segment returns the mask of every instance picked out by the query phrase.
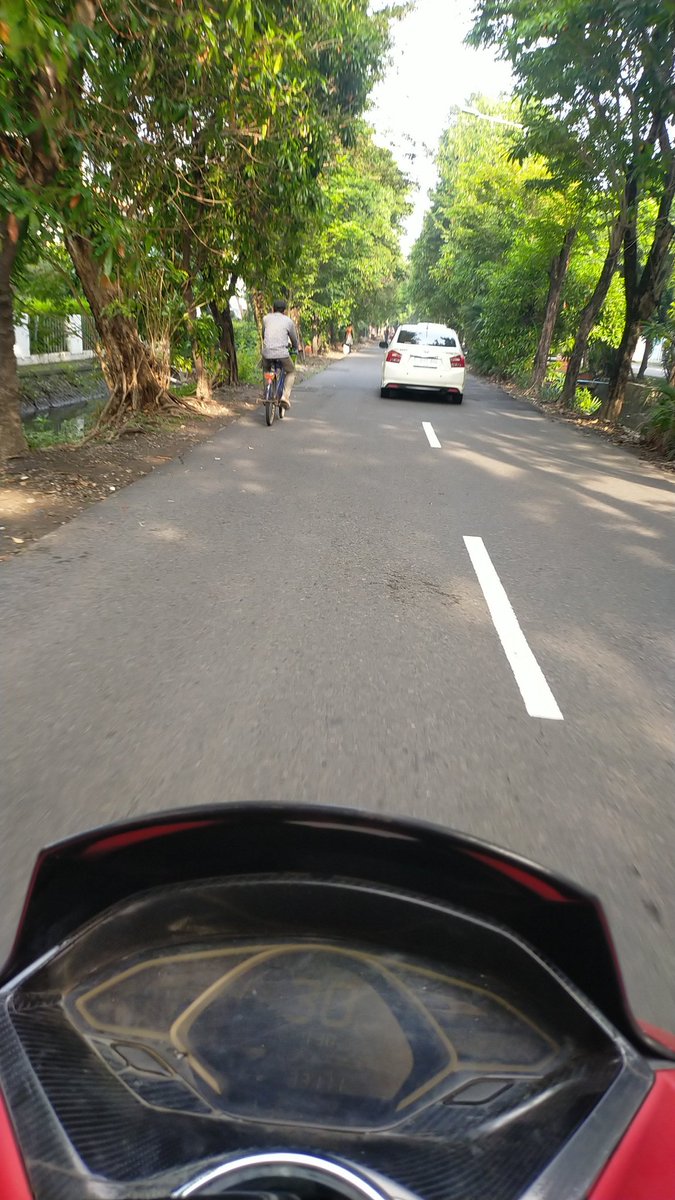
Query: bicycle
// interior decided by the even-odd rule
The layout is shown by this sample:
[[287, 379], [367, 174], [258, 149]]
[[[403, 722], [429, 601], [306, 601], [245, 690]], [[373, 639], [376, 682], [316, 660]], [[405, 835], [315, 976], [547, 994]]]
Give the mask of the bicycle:
[[[268, 427], [273, 424], [277, 410], [280, 420], [284, 417], [286, 410], [281, 404], [286, 374], [280, 360], [276, 359], [266, 361], [266, 369], [264, 373], [264, 396], [266, 423]], [[290, 351], [291, 357], [296, 358], [295, 352]]]
[[272, 426], [278, 408], [279, 419], [283, 418], [284, 410], [280, 402], [283, 391], [285, 373], [279, 360], [270, 360], [266, 363], [267, 368], [264, 373], [264, 398], [266, 422], [267, 426]]

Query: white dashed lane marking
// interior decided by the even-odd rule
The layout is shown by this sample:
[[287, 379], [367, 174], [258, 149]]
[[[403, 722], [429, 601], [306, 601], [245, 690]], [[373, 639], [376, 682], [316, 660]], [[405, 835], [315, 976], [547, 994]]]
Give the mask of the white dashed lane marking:
[[465, 536], [464, 541], [486, 601], [492, 620], [530, 716], [553, 720], [563, 720], [563, 716], [541, 669], [523, 634], [512, 606], [481, 538], [476, 536]]
[[431, 423], [429, 422], [422, 422], [422, 426], [427, 437], [429, 443], [432, 448], [441, 448], [441, 444]]

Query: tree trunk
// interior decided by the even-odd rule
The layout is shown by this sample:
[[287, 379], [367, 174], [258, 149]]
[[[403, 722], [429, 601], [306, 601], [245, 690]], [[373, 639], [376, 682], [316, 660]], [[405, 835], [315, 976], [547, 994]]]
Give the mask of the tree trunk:
[[229, 386], [235, 386], [239, 383], [238, 364], [233, 324], [228, 295], [225, 309], [220, 309], [216, 301], [210, 301], [210, 309], [218, 331], [220, 345], [226, 369], [226, 381]]
[[[633, 358], [643, 323], [652, 316], [660, 301], [665, 281], [659, 286], [650, 286], [645, 290], [641, 288], [632, 313], [628, 314], [617, 358], [617, 364], [611, 380], [607, 399], [601, 414], [607, 421], [616, 422], [620, 418], [625, 397], [625, 391], [630, 377]], [[674, 232], [671, 226], [671, 241]]]
[[195, 322], [197, 318], [197, 311], [192, 284], [192, 231], [185, 227], [183, 231], [182, 256], [182, 264], [186, 277], [186, 281], [183, 291], [186, 309], [196, 385], [195, 389], [197, 400], [208, 402], [212, 399], [211, 383], [195, 329]]
[[262, 324], [263, 318], [267, 310], [267, 306], [265, 298], [262, 292], [255, 290], [252, 293], [252, 304], [255, 322], [261, 341], [263, 335]]
[[187, 285], [185, 289], [185, 295], [195, 376], [195, 393], [198, 400], [208, 402], [212, 400], [212, 391], [211, 382], [207, 367], [198, 342], [194, 324], [196, 317], [196, 310], [191, 285]]
[[289, 309], [289, 314], [295, 325], [297, 330], [299, 343], [302, 349], [304, 347], [304, 340], [302, 335], [302, 331], [300, 310], [293, 304]]
[[90, 307], [102, 347], [101, 366], [110, 394], [100, 418], [100, 422], [122, 422], [130, 412], [147, 411], [179, 403], [161, 383], [150, 354], [142, 342], [134, 322], [121, 311], [121, 297], [118, 287], [103, 274], [93, 255], [90, 241], [80, 234], [66, 234], [66, 245]]
[[198, 348], [193, 343], [193, 358], [196, 384], [195, 389], [196, 398], [200, 401], [209, 403], [212, 399], [212, 389], [210, 377], [204, 360]]
[[169, 389], [171, 376], [171, 344], [169, 335], [164, 335], [160, 337], [151, 337], [149, 346], [154, 372], [162, 388]]
[[582, 311], [574, 345], [568, 364], [560, 402], [564, 406], [572, 406], [581, 365], [587, 352], [589, 337], [596, 323], [608, 293], [610, 285], [616, 271], [626, 226], [623, 216], [616, 220], [611, 230], [608, 250], [598, 282], [590, 299]]
[[571, 252], [577, 233], [574, 227], [566, 232], [561, 249], [553, 261], [549, 273], [550, 281], [543, 324], [534, 363], [532, 385], [539, 389], [544, 381], [548, 365], [548, 360], [562, 300], [563, 287], [569, 266]]
[[616, 367], [611, 380], [607, 400], [601, 414], [609, 421], [616, 422], [621, 414], [633, 357], [642, 325], [651, 318], [661, 302], [670, 272], [670, 248], [675, 236], [675, 228], [669, 220], [675, 194], [675, 153], [671, 152], [668, 173], [662, 193], [651, 246], [647, 260], [636, 287], [627, 292], [628, 303], [625, 328], [622, 338]]
[[652, 337], [647, 336], [645, 340], [645, 349], [637, 377], [637, 381], [644, 379], [654, 345], [654, 341]]
[[611, 422], [615, 422], [619, 419], [622, 410], [626, 387], [630, 379], [633, 359], [641, 331], [641, 320], [636, 315], [626, 321], [617, 357], [617, 363], [611, 380], [607, 399], [600, 413], [601, 417]]
[[28, 449], [21, 421], [17, 364], [14, 349], [14, 331], [11, 275], [18, 251], [19, 241], [19, 230], [14, 218], [14, 222], [7, 221], [0, 245], [0, 462], [27, 453]]

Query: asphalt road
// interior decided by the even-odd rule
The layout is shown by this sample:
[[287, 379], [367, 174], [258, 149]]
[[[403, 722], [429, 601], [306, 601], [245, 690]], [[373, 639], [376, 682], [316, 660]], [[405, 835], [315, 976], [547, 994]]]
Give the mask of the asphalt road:
[[[178, 461], [96, 506], [1, 569], [0, 586], [3, 623], [0, 866], [4, 900], [0, 943], [6, 947], [35, 852], [45, 842], [102, 822], [170, 807], [233, 800], [303, 800], [418, 816], [488, 838], [561, 871], [601, 894], [608, 910], [635, 1007], [643, 1017], [675, 1027], [675, 835], [673, 615], [675, 610], [674, 481], [621, 450], [547, 419], [480, 380], [470, 379], [462, 407], [429, 398], [379, 399], [379, 352], [367, 351], [340, 362], [298, 388], [291, 417], [268, 430], [259, 411]], [[493, 601], [507, 641], [515, 636], [509, 601], [526, 640], [513, 659], [527, 687], [547, 690], [563, 720], [529, 715], [463, 537], [480, 538], [506, 592]], [[428, 421], [440, 446], [432, 446], [422, 424]]]

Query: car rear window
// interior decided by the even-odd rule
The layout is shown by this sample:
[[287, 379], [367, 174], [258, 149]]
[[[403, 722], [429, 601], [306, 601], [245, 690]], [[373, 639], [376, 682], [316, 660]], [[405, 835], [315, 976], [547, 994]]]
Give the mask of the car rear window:
[[446, 333], [440, 330], [426, 329], [400, 329], [397, 340], [399, 344], [407, 344], [449, 348], [457, 348], [457, 341], [450, 333]]

